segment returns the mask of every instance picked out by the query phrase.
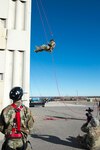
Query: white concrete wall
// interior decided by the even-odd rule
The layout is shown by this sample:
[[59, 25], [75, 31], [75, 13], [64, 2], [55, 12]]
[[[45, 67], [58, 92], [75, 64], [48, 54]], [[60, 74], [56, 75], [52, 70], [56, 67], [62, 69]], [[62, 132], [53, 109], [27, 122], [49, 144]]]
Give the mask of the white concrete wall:
[[29, 90], [30, 72], [30, 31], [31, 11], [31, 0], [0, 0], [0, 106], [4, 107], [11, 103], [11, 101], [9, 98], [9, 92], [13, 86], [21, 86], [25, 92], [26, 93], [23, 97], [24, 103], [25, 105], [29, 106], [29, 94], [30, 88]]

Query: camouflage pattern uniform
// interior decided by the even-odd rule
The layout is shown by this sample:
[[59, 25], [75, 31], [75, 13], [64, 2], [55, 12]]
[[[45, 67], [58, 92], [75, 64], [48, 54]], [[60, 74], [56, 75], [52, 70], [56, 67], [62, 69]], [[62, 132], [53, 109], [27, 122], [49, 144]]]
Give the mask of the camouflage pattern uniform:
[[[14, 103], [18, 106], [22, 105], [23, 107], [21, 111], [20, 110], [21, 121], [21, 125], [20, 129], [22, 134], [23, 134], [23, 138], [18, 138], [16, 139], [12, 138], [14, 139], [8, 138], [10, 139], [6, 138], [6, 135], [10, 133], [12, 129], [13, 123], [13, 121], [15, 117], [15, 112], [14, 108], [10, 105], [9, 105], [5, 108], [2, 110], [0, 118], [0, 133], [1, 131], [4, 135], [5, 133], [5, 142], [7, 139], [7, 150], [9, 149], [16, 150], [17, 150], [18, 147], [22, 147], [23, 145], [23, 140], [26, 143], [28, 135], [32, 132], [33, 128], [34, 120], [32, 115], [30, 109], [22, 104], [21, 105], [21, 101], [17, 101]], [[30, 150], [28, 146], [27, 149], [28, 150]]]
[[100, 100], [97, 104], [97, 116], [100, 122]]
[[43, 44], [42, 46], [36, 46], [36, 50], [33, 52], [40, 52], [45, 51], [52, 52], [52, 51], [54, 48], [56, 44], [55, 43], [52, 39], [48, 45]]
[[79, 136], [77, 137], [79, 141], [82, 146], [83, 147], [89, 150], [100, 150], [100, 126], [94, 127], [90, 126], [89, 127], [87, 123], [86, 123], [82, 125], [81, 130], [86, 133], [85, 135], [81, 136]]

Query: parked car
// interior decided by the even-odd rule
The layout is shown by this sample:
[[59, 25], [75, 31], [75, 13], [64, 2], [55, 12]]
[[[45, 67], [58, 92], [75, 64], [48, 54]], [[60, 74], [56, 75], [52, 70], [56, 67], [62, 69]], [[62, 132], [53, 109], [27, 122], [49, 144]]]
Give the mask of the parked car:
[[46, 102], [47, 101], [43, 98], [30, 98], [30, 101], [29, 106], [31, 107], [40, 106], [44, 107]]

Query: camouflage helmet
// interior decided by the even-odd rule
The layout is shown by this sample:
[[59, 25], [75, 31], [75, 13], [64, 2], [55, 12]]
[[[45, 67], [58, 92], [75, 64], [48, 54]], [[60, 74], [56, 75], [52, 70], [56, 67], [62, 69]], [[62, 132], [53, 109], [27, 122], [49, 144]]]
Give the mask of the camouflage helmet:
[[97, 118], [93, 117], [92, 118], [90, 122], [90, 123], [92, 127], [96, 127], [99, 126], [99, 120]]
[[21, 99], [23, 95], [23, 89], [20, 87], [15, 87], [13, 88], [12, 88], [9, 94], [10, 99], [17, 101]]

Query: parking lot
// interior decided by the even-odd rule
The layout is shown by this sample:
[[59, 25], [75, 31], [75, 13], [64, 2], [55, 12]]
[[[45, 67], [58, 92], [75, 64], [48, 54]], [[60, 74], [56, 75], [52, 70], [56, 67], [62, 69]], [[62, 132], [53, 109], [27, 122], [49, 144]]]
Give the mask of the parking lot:
[[[44, 107], [39, 106], [37, 107], [29, 108], [31, 109], [35, 120], [33, 133], [31, 135], [29, 138], [32, 144], [33, 149], [38, 150], [79, 150], [77, 149], [82, 150], [82, 149], [79, 145], [76, 139], [76, 137], [78, 134], [82, 134], [81, 130], [80, 129], [81, 125], [84, 123], [86, 118], [85, 113], [86, 113], [85, 110], [88, 106], [87, 107], [77, 106], [59, 106], [50, 106], [48, 105]], [[0, 147], [2, 144], [3, 140], [0, 141]]]

